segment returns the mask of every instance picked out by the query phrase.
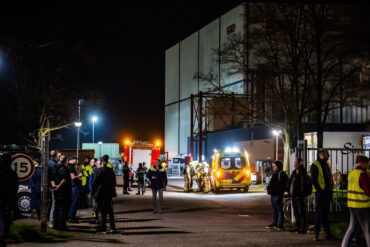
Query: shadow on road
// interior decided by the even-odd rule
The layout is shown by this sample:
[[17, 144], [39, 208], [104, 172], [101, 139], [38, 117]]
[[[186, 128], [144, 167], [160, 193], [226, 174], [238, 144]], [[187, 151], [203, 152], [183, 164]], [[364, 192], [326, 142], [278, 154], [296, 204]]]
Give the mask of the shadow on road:
[[153, 235], [170, 234], [188, 234], [191, 232], [181, 231], [144, 231], [142, 232], [125, 232], [121, 234], [124, 235]]

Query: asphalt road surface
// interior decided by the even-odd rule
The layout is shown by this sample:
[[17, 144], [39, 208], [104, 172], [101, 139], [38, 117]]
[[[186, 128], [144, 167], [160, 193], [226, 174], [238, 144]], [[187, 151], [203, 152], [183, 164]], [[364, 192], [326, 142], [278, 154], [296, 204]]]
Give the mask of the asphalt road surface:
[[[181, 189], [182, 183], [181, 179], [170, 179], [168, 188], [164, 195], [164, 214], [154, 214], [152, 209], [151, 196], [149, 189], [144, 196], [135, 195], [136, 189], [129, 195], [122, 196], [122, 188], [118, 188], [119, 196], [115, 199], [114, 206], [118, 234], [94, 234], [95, 226], [87, 223], [91, 215], [91, 209], [80, 210], [77, 215], [82, 219], [80, 224], [68, 224], [75, 237], [65, 242], [57, 243], [37, 244], [37, 246], [95, 246], [224, 246], [341, 246], [339, 241], [324, 241], [314, 242], [312, 234], [301, 235], [288, 232], [265, 229], [266, 225], [270, 224], [272, 215], [269, 197], [265, 191], [255, 191], [251, 189], [249, 193], [227, 192], [216, 194], [210, 193], [206, 194], [200, 193], [184, 193]], [[36, 246], [36, 243], [25, 243], [11, 246]]]

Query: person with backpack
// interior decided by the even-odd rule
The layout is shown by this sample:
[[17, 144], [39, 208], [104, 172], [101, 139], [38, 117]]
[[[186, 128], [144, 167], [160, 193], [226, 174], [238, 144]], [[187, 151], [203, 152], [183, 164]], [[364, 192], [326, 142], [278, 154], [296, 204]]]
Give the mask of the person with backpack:
[[278, 230], [282, 230], [284, 221], [283, 206], [283, 198], [289, 179], [287, 175], [283, 170], [283, 166], [282, 162], [277, 160], [272, 163], [273, 174], [269, 183], [267, 187], [267, 193], [271, 196], [271, 200], [273, 212], [273, 223], [269, 225], [265, 228], [273, 228]]
[[306, 214], [305, 201], [306, 196], [309, 196], [312, 192], [312, 183], [310, 178], [306, 170], [303, 165], [303, 160], [300, 158], [296, 158], [294, 165], [294, 169], [291, 175], [288, 185], [288, 192], [292, 199], [293, 211], [294, 211], [295, 223], [296, 223], [294, 228], [289, 231], [296, 232], [302, 234], [306, 234], [307, 230]]

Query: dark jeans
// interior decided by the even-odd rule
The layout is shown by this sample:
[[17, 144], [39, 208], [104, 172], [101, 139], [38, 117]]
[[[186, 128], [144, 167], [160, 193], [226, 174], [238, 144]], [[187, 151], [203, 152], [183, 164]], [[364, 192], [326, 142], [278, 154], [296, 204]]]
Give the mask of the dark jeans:
[[55, 196], [55, 205], [53, 213], [53, 227], [58, 230], [62, 230], [66, 229], [66, 224], [69, 208], [71, 201], [69, 198], [71, 196], [66, 195], [64, 196]]
[[145, 182], [144, 178], [139, 178], [138, 181], [138, 191], [139, 193], [141, 189], [142, 193], [144, 193], [146, 189]]
[[296, 226], [299, 231], [306, 231], [307, 229], [307, 224], [306, 220], [307, 216], [306, 217], [305, 198], [303, 197], [293, 197], [292, 200], [294, 215], [296, 222]]
[[321, 224], [323, 225], [325, 232], [327, 236], [332, 236], [329, 224], [329, 219], [328, 219], [330, 211], [331, 194], [327, 193], [320, 193], [316, 192], [315, 195], [315, 206], [314, 227], [314, 232], [316, 236], [319, 236], [321, 228]]
[[124, 194], [126, 192], [128, 192], [129, 182], [130, 178], [128, 177], [124, 177], [123, 180], [124, 178], [123, 185], [123, 190]]
[[106, 225], [107, 215], [109, 215], [110, 224], [110, 228], [112, 229], [116, 229], [115, 226], [115, 221], [113, 209], [113, 202], [112, 198], [103, 198], [97, 201], [97, 205], [99, 213], [99, 228], [102, 230], [106, 230]]
[[271, 195], [271, 200], [273, 212], [273, 220], [272, 224], [279, 227], [279, 228], [283, 227], [284, 220], [283, 211], [283, 195]]
[[11, 222], [11, 220], [12, 218], [10, 213], [5, 211], [6, 210], [0, 210], [0, 247], [1, 247], [5, 246], [5, 242], [9, 234], [9, 229]]
[[367, 245], [368, 246], [370, 246], [370, 230], [369, 226], [370, 218], [370, 209], [368, 208], [349, 208], [350, 212], [350, 224], [348, 229], [343, 239], [341, 247], [345, 247], [349, 246], [351, 239], [354, 235], [356, 233], [356, 229], [361, 228], [363, 232]]
[[80, 196], [80, 188], [77, 186], [73, 186], [72, 189], [72, 198], [71, 205], [69, 211], [68, 218], [75, 218], [76, 216], [77, 208], [78, 204], [78, 200]]

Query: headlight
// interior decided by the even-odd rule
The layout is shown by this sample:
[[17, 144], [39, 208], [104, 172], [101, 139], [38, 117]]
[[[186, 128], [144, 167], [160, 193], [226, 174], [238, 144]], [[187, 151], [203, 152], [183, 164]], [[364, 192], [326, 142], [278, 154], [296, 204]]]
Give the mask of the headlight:
[[218, 172], [216, 174], [218, 179], [220, 176], [220, 171], [216, 171]]
[[250, 170], [246, 169], [245, 168], [245, 172], [248, 177], [250, 176]]

